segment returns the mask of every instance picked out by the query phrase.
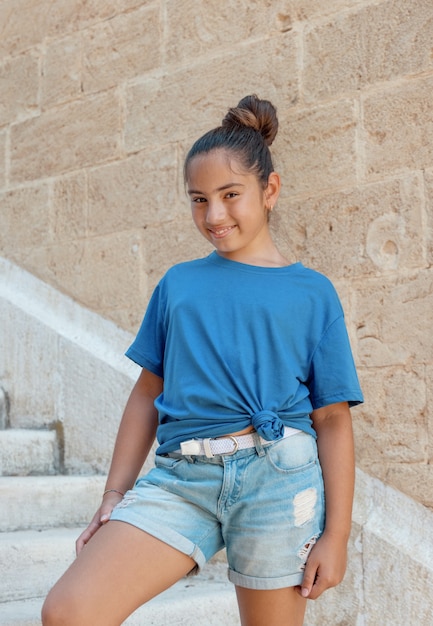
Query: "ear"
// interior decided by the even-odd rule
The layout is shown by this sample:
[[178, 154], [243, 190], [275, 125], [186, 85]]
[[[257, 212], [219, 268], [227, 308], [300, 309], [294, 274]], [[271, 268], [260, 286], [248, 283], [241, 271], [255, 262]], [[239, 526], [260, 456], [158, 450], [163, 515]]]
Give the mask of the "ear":
[[264, 193], [266, 201], [266, 206], [272, 209], [277, 202], [279, 195], [281, 187], [281, 182], [279, 174], [277, 172], [273, 172], [269, 175], [267, 187], [264, 189]]

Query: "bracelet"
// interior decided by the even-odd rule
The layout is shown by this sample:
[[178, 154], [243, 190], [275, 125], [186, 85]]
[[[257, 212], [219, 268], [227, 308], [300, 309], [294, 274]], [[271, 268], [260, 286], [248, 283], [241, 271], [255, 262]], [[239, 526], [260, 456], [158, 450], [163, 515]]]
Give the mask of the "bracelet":
[[108, 493], [113, 492], [117, 493], [123, 497], [125, 494], [115, 489], [106, 489], [108, 490], [104, 491], [103, 496], [101, 497], [103, 497]]

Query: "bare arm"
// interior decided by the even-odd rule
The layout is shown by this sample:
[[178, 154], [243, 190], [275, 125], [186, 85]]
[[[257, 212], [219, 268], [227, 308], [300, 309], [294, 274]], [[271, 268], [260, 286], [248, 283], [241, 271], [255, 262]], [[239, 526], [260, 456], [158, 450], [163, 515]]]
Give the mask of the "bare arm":
[[158, 420], [157, 412], [154, 406], [154, 400], [161, 393], [163, 386], [163, 380], [147, 370], [143, 369], [131, 393], [126, 405], [118, 431], [111, 464], [106, 484], [106, 490], [116, 490], [106, 494], [101, 505], [86, 530], [81, 534], [76, 543], [76, 550], [78, 554], [84, 546], [101, 526], [108, 521], [113, 508], [121, 499], [121, 495], [133, 486], [140, 470], [154, 442]]
[[314, 411], [312, 415], [314, 427], [317, 433], [318, 451], [324, 479], [326, 510], [326, 522], [323, 534], [309, 555], [302, 585], [302, 595], [315, 600], [325, 590], [340, 583], [345, 573], [347, 557], [347, 545], [350, 534], [355, 472], [353, 434], [350, 410], [347, 402], [327, 406]]

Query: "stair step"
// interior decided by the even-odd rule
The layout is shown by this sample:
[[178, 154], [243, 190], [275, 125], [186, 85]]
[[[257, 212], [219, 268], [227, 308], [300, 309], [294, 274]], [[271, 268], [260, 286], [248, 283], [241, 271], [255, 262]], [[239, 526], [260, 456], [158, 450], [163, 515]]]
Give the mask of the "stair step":
[[2, 505], [0, 509], [0, 532], [10, 532], [15, 530], [44, 529], [60, 527], [88, 525], [100, 503], [106, 478], [102, 476], [91, 476], [37, 476], [15, 477], [0, 477], [0, 501]]
[[[226, 571], [227, 566], [222, 563], [210, 562], [198, 576], [183, 579], [171, 588], [139, 609], [124, 622], [124, 626], [159, 626], [167, 624], [174, 626], [235, 626], [240, 625], [234, 587], [227, 579]], [[0, 626], [41, 626], [40, 612], [43, 601], [43, 597], [34, 599], [8, 602], [0, 605]]]
[[197, 576], [184, 578], [171, 588], [149, 602], [136, 611], [124, 622], [124, 626], [138, 626], [149, 625], [159, 626], [167, 624], [178, 626], [238, 626], [240, 622], [234, 586], [227, 580], [227, 563], [212, 562], [207, 564], [201, 573]]
[[82, 529], [77, 528], [60, 528], [41, 531], [31, 530], [6, 533], [0, 533], [0, 563], [7, 564], [7, 575], [0, 576], [0, 602], [22, 600], [45, 596], [50, 588], [74, 559], [74, 549], [75, 541]]
[[50, 475], [55, 474], [58, 469], [58, 448], [56, 434], [54, 430], [48, 431], [24, 429], [8, 429], [0, 431], [0, 476]]

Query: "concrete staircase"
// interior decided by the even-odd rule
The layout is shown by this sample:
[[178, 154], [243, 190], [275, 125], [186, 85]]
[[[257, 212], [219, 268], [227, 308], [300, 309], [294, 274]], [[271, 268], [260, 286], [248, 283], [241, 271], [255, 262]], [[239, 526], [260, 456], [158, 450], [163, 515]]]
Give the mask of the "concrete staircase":
[[[51, 586], [73, 560], [75, 540], [96, 509], [105, 483], [105, 477], [96, 475], [74, 476], [59, 474], [61, 456], [55, 430], [5, 429], [0, 431], [0, 626], [40, 626], [40, 611], [43, 599]], [[239, 624], [234, 590], [226, 577], [226, 565], [221, 557], [211, 563], [199, 577], [185, 579], [138, 611], [125, 622], [128, 626], [141, 626], [145, 624], [232, 625]]]

